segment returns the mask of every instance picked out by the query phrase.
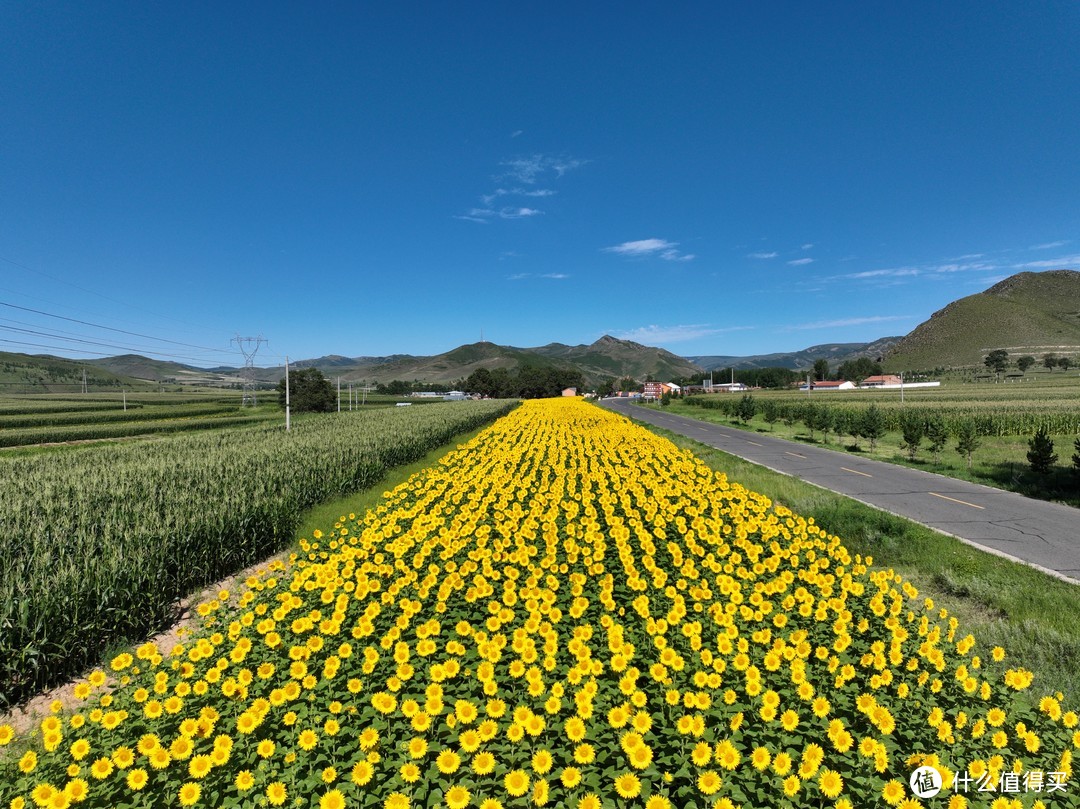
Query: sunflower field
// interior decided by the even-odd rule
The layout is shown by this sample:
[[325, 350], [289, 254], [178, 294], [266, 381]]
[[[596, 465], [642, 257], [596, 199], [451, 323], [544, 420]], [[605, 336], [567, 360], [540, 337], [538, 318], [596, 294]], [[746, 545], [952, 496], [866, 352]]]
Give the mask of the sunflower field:
[[[56, 707], [29, 736], [0, 724], [0, 807], [266, 806], [491, 809], [503, 807], [770, 807], [1075, 806], [1071, 758], [1080, 741], [1077, 715], [1057, 696], [1031, 696], [1032, 674], [1010, 663], [1004, 649], [980, 649], [951, 616], [890, 571], [876, 569], [818, 526], [713, 472], [691, 455], [619, 416], [575, 400], [529, 401], [435, 465], [388, 493], [381, 506], [314, 535], [288, 564], [278, 563], [200, 608], [203, 626], [168, 652], [148, 643], [116, 658], [76, 687], [77, 708]], [[919, 766], [930, 768], [942, 787], [937, 797], [915, 798], [909, 776]]]

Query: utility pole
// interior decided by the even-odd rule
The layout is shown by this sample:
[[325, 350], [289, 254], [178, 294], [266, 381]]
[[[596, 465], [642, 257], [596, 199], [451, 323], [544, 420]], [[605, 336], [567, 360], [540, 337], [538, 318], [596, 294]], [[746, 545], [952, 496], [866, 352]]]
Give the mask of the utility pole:
[[285, 428], [288, 433], [291, 429], [290, 420], [290, 402], [289, 379], [289, 360], [286, 354], [285, 361]]
[[82, 373], [82, 393], [85, 394], [87, 393], [87, 385], [86, 370], [87, 369], [83, 368]]
[[123, 389], [123, 409], [125, 413], [127, 411], [126, 400], [126, 389]]
[[[244, 379], [242, 404], [246, 404], [249, 390], [251, 394], [251, 401], [253, 406], [257, 405], [257, 397], [255, 388], [254, 367], [254, 359], [260, 346], [268, 341], [262, 336], [241, 338], [238, 333], [231, 341], [237, 344], [245, 359], [243, 374]], [[253, 342], [255, 347], [250, 347]]]
[[341, 379], [339, 375], [337, 378], [337, 412], [341, 413]]
[[901, 371], [900, 376], [900, 398], [902, 405], [904, 401], [903, 373]]

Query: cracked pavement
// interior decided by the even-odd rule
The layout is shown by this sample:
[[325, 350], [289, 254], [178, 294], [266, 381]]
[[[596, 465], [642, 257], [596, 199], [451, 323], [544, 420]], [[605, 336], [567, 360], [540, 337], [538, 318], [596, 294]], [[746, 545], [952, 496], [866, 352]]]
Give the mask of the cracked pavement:
[[601, 405], [634, 419], [659, 426], [780, 473], [790, 475], [880, 509], [910, 519], [989, 552], [1027, 564], [1074, 583], [1080, 583], [1080, 509], [1023, 497], [1017, 494], [906, 467], [702, 421], [634, 405], [630, 400], [601, 400]]

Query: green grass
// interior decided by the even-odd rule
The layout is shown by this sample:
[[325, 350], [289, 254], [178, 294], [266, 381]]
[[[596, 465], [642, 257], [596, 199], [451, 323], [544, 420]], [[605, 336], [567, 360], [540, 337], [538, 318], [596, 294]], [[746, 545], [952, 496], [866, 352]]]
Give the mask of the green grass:
[[830, 533], [839, 536], [852, 552], [873, 556], [875, 568], [891, 568], [913, 584], [921, 593], [956, 615], [965, 633], [970, 631], [987, 651], [997, 644], [1005, 648], [1012, 662], [1029, 669], [1038, 676], [1032, 693], [1059, 691], [1072, 696], [1080, 695], [1080, 637], [1074, 628], [1080, 624], [1080, 588], [1034, 569], [973, 548], [956, 539], [799, 480], [769, 470], [674, 433], [641, 422], [645, 426], [691, 452], [732, 481], [763, 494], [803, 516], [812, 518]]

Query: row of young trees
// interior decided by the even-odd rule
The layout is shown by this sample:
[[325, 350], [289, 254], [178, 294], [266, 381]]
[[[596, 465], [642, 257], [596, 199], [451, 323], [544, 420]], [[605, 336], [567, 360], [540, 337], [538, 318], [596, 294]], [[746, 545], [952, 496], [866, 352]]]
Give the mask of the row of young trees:
[[[872, 453], [877, 443], [888, 430], [889, 418], [875, 403], [860, 411], [806, 402], [794, 403], [768, 399], [760, 402], [748, 393], [739, 398], [689, 397], [687, 403], [711, 409], [718, 409], [746, 424], [759, 414], [771, 428], [778, 420], [790, 428], [799, 422], [806, 427], [812, 441], [818, 432], [826, 444], [831, 436], [849, 436], [857, 450], [861, 439], [867, 440]], [[970, 418], [955, 420], [950, 426], [940, 414], [913, 411], [900, 413], [901, 447], [913, 462], [923, 448], [930, 452], [937, 464], [940, 460], [940, 455], [951, 439], [955, 439], [955, 450], [965, 458], [969, 471], [974, 453], [983, 442], [976, 420]], [[1028, 443], [1029, 449], [1027, 456], [1031, 470], [1040, 475], [1048, 474], [1058, 459], [1046, 427], [1041, 425]], [[1073, 469], [1080, 478], [1080, 437], [1074, 440]]]
[[[1009, 353], [1004, 349], [998, 349], [989, 352], [984, 359], [984, 364], [988, 370], [1001, 374], [1007, 370], [1010, 364]], [[1058, 356], [1053, 353], [1045, 353], [1038, 362], [1051, 372], [1055, 367], [1059, 367], [1066, 371], [1075, 364], [1069, 356]], [[1021, 373], [1026, 373], [1028, 369], [1035, 365], [1037, 361], [1035, 357], [1030, 355], [1024, 355], [1016, 358], [1015, 365]]]

